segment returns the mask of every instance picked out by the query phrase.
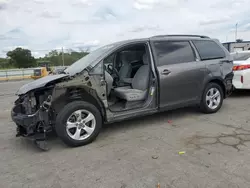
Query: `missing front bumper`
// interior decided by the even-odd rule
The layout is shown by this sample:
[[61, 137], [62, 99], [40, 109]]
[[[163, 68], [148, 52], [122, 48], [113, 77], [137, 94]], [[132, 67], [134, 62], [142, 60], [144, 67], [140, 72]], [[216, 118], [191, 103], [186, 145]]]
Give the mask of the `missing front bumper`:
[[19, 113], [18, 114], [15, 110], [19, 107], [14, 107], [11, 112], [11, 116], [13, 121], [15, 122], [17, 126], [16, 131], [16, 135], [17, 137], [22, 136], [27, 138], [33, 141], [36, 146], [40, 149], [46, 151], [50, 149], [46, 141], [47, 133], [51, 131], [51, 126], [45, 125], [45, 122], [39, 117], [41, 117], [43, 113], [48, 113], [43, 111], [39, 110], [34, 114], [30, 115], [26, 115]]
[[[26, 115], [27, 111], [25, 107], [24, 109], [22, 103], [16, 104], [13, 108], [11, 112], [11, 116], [13, 121], [16, 123], [17, 127], [17, 136], [21, 136], [28, 137], [36, 135], [44, 134], [52, 130], [51, 122], [50, 124], [49, 121], [49, 115], [52, 98], [50, 94], [45, 101], [44, 101], [35, 113], [31, 114], [27, 114]], [[29, 109], [28, 112], [30, 111]]]
[[17, 136], [25, 136], [23, 137], [31, 136], [35, 133], [36, 127], [39, 121], [38, 112], [34, 113], [36, 114], [29, 115], [18, 113], [18, 106], [16, 106], [12, 109], [11, 114], [12, 120], [16, 123], [17, 127]]
[[49, 122], [48, 110], [45, 110], [43, 106], [39, 109], [33, 114], [28, 115], [20, 113], [22, 112], [18, 110], [21, 108], [17, 105], [12, 109], [11, 114], [12, 120], [16, 123], [17, 127], [17, 136], [31, 137], [33, 136], [38, 139], [42, 138], [41, 137], [41, 135], [45, 135], [45, 133], [52, 131], [52, 126]]

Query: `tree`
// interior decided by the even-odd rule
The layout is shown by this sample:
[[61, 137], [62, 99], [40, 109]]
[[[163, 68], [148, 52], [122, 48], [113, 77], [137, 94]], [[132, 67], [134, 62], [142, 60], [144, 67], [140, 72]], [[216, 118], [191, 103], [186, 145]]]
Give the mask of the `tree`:
[[[64, 57], [63, 55], [64, 59], [65, 65], [70, 65], [78, 60], [88, 54], [87, 52], [76, 52], [75, 51], [68, 53], [64, 53]], [[62, 53], [59, 54], [61, 58], [59, 59], [62, 59]]]
[[49, 61], [51, 65], [57, 66], [60, 65], [61, 61], [60, 56], [59, 58], [59, 54], [57, 50], [53, 50], [51, 51], [47, 54], [46, 54], [44, 58], [41, 59], [44, 61]]
[[5, 58], [0, 58], [0, 68], [8, 68], [8, 60]]
[[11, 51], [7, 52], [7, 56], [9, 59], [9, 63], [14, 66], [18, 68], [25, 68], [32, 67], [36, 66], [36, 61], [34, 57], [32, 55], [30, 50], [26, 49], [24, 49], [19, 47]]
[[46, 57], [49, 57], [58, 56], [58, 51], [57, 50], [53, 50], [47, 54]]
[[45, 55], [45, 57], [41, 58], [39, 58], [39, 61], [49, 61], [52, 66], [62, 66], [63, 64], [63, 58], [64, 60], [64, 65], [68, 66], [69, 65], [70, 65], [84, 56], [88, 54], [87, 52], [81, 52], [69, 51], [65, 52], [62, 56], [62, 52], [60, 52], [56, 50], [52, 50], [52, 51]]

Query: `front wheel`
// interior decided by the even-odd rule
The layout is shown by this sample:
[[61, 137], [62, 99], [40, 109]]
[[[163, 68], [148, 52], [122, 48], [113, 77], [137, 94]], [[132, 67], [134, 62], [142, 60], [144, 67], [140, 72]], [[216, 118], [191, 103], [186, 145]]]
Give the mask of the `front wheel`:
[[223, 102], [223, 92], [221, 86], [216, 83], [209, 83], [206, 87], [203, 93], [201, 103], [200, 105], [202, 112], [207, 113], [214, 113], [218, 111], [221, 107]]
[[98, 109], [93, 105], [87, 102], [81, 101], [75, 101], [67, 104], [59, 113], [56, 119], [56, 123], [55, 128], [57, 135], [61, 138], [64, 143], [68, 145], [73, 147], [85, 145], [91, 143], [98, 135], [102, 126], [102, 118], [100, 113]]

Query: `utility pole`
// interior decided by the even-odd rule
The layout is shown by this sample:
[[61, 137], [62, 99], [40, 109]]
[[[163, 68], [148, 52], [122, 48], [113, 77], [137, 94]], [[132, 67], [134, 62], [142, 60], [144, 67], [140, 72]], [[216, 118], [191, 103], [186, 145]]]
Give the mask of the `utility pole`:
[[63, 68], [64, 66], [64, 55], [63, 46], [62, 48], [62, 56]]
[[237, 31], [238, 23], [236, 23], [235, 30], [235, 41], [237, 41]]

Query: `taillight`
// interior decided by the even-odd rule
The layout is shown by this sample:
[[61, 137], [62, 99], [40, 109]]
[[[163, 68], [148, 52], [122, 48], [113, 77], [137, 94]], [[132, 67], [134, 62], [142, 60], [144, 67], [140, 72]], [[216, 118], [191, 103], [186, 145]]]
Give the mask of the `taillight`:
[[241, 70], [250, 69], [250, 65], [238, 65], [233, 67], [233, 71], [237, 71]]

